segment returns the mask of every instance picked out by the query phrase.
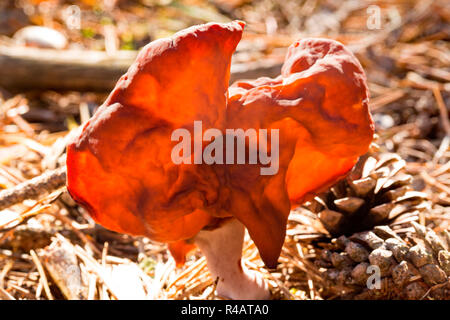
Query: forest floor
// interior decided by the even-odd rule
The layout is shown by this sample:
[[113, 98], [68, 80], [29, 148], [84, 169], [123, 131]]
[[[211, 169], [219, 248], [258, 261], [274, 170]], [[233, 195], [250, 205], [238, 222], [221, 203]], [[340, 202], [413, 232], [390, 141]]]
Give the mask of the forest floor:
[[[80, 0], [76, 2], [81, 11], [80, 27], [67, 22], [69, 1], [10, 0], [0, 3], [0, 43], [11, 43], [11, 37], [19, 29], [28, 25], [42, 25], [54, 28], [65, 34], [70, 48], [88, 50], [137, 50], [150, 41], [170, 35], [183, 28], [208, 21], [224, 22], [239, 19], [247, 23], [243, 39], [233, 59], [233, 64], [244, 67], [256, 62], [260, 65], [282, 63], [287, 47], [298, 38], [309, 36], [333, 38], [346, 44], [356, 55], [366, 71], [371, 97], [370, 106], [375, 122], [380, 150], [397, 154], [406, 161], [405, 171], [413, 177], [413, 188], [427, 194], [429, 209], [420, 214], [419, 222], [437, 232], [450, 229], [450, 9], [448, 2], [423, 0], [362, 1], [212, 0], [155, 0], [113, 1]], [[85, 210], [74, 203], [63, 187], [35, 200], [27, 200], [0, 211], [0, 299], [214, 299], [214, 281], [208, 273], [205, 260], [198, 250], [189, 256], [184, 267], [178, 269], [168, 254], [166, 245], [153, 242], [146, 238], [129, 236], [109, 231], [94, 223]], [[0, 189], [7, 189], [64, 164], [64, 152], [69, 133], [84, 123], [107, 96], [107, 92], [32, 90], [16, 90], [12, 88], [0, 88]], [[289, 221], [287, 238], [276, 270], [266, 270], [252, 241], [247, 236], [244, 248], [244, 262], [250, 269], [259, 270], [269, 282], [276, 299], [319, 299], [340, 298], [326, 295], [326, 283], [310, 272], [308, 265], [314, 254], [309, 241], [299, 241], [295, 231], [321, 222], [313, 217], [302, 219], [294, 214]], [[379, 8], [380, 20], [370, 20]]]

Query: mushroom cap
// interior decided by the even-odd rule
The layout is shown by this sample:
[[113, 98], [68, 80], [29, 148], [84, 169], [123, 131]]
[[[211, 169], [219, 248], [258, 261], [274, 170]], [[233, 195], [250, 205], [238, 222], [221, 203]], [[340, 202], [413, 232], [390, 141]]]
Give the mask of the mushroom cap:
[[264, 78], [247, 81], [237, 81], [230, 87], [227, 114], [227, 125], [234, 128], [279, 129], [279, 172], [272, 176], [260, 176], [258, 165], [234, 165], [227, 169], [228, 178], [233, 184], [233, 190], [240, 191], [241, 209], [232, 212], [247, 228], [258, 249], [266, 265], [275, 266], [284, 241], [287, 219], [291, 208], [299, 205], [333, 184], [347, 174], [355, 164], [359, 156], [366, 152], [373, 138], [374, 126], [368, 107], [368, 91], [364, 71], [355, 56], [339, 42], [327, 39], [307, 38], [295, 42], [289, 48], [280, 76], [274, 79]]
[[154, 41], [143, 48], [135, 61], [120, 79], [105, 102], [84, 126], [81, 134], [67, 146], [67, 187], [73, 199], [85, 206], [96, 222], [111, 230], [124, 233], [147, 236], [156, 241], [171, 242], [192, 237], [214, 218], [203, 209], [217, 200], [219, 182], [212, 167], [205, 164], [200, 165], [174, 164], [171, 159], [171, 150], [178, 143], [171, 140], [172, 131], [181, 127], [193, 132], [193, 121], [202, 120], [204, 127], [224, 127], [231, 57], [242, 34], [244, 23], [236, 21], [228, 24], [210, 23], [189, 28], [176, 33], [173, 37]]
[[[191, 238], [204, 228], [217, 225], [220, 218], [234, 216], [246, 226], [266, 266], [275, 267], [284, 241], [287, 220], [291, 207], [299, 204], [344, 176], [367, 150], [373, 137], [374, 127], [368, 108], [368, 91], [363, 70], [356, 58], [339, 42], [323, 39], [303, 39], [290, 46], [280, 76], [274, 79], [262, 78], [250, 81], [238, 81], [228, 88], [231, 56], [242, 35], [244, 23], [236, 21], [228, 24], [213, 23], [189, 28], [168, 39], [157, 40], [144, 47], [136, 61], [119, 81], [106, 101], [85, 125], [82, 132], [67, 148], [68, 190], [74, 199], [85, 206], [96, 221], [107, 228], [124, 233], [147, 236], [157, 241], [170, 242], [169, 249], [179, 264], [183, 262], [185, 252], [191, 248], [184, 240]], [[174, 164], [171, 159], [171, 150], [177, 143], [170, 140], [174, 129], [186, 128], [194, 139], [193, 121], [200, 121], [206, 129], [267, 129], [270, 141], [273, 136], [270, 129], [279, 130], [277, 173], [273, 175], [261, 175], [262, 164]], [[203, 149], [209, 144], [203, 141]], [[223, 149], [224, 158], [228, 150]], [[272, 151], [270, 142], [267, 150]]]

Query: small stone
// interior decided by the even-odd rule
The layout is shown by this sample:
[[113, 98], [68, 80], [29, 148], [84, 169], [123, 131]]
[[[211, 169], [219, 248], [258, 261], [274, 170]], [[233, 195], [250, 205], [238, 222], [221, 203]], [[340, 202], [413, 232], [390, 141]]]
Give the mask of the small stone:
[[352, 241], [349, 241], [346, 246], [345, 251], [352, 260], [356, 262], [361, 262], [366, 261], [369, 255], [369, 251], [365, 249], [365, 247], [359, 244]]
[[385, 241], [386, 246], [389, 250], [393, 252], [394, 257], [399, 263], [407, 258], [406, 257], [406, 256], [409, 250], [408, 246], [402, 241], [398, 239], [394, 238], [390, 238]]
[[361, 285], [365, 285], [370, 275], [368, 274], [367, 273], [367, 268], [369, 267], [369, 263], [365, 262], [361, 262], [353, 268], [352, 273], [351, 271], [351, 276], [355, 283]]
[[420, 299], [426, 294], [427, 290], [421, 283], [417, 282], [412, 282], [412, 283], [408, 285], [405, 287], [405, 291], [407, 299], [412, 300], [416, 300]]
[[338, 269], [342, 269], [344, 268], [351, 267], [353, 264], [353, 262], [349, 257], [347, 253], [338, 253], [334, 252], [333, 254], [332, 252], [331, 260], [334, 267]]
[[395, 265], [395, 261], [393, 257], [393, 253], [391, 251], [379, 248], [380, 249], [376, 249], [370, 253], [369, 258], [370, 264], [378, 266], [380, 268], [381, 276], [384, 277], [389, 275], [390, 273], [391, 268]]
[[394, 283], [398, 286], [402, 286], [406, 284], [414, 275], [414, 272], [413, 272], [411, 267], [406, 261], [402, 261], [396, 266], [392, 269], [392, 276]]
[[408, 260], [412, 262], [413, 263], [415, 267], [419, 268], [427, 264], [433, 263], [433, 257], [431, 253], [422, 246], [418, 245], [416, 245], [409, 249], [409, 251], [406, 256]]
[[376, 127], [380, 129], [388, 129], [394, 126], [395, 124], [395, 122], [393, 118], [389, 114], [375, 113], [373, 117]]
[[426, 283], [431, 286], [445, 282], [447, 279], [445, 272], [435, 264], [427, 264], [418, 269], [423, 278]]
[[365, 231], [367, 232], [362, 232], [356, 233], [350, 237], [350, 240], [354, 241], [367, 246], [373, 249], [376, 249], [380, 247], [384, 244], [384, 241], [373, 232], [371, 231]]
[[19, 30], [15, 33], [13, 37], [16, 42], [21, 45], [29, 46], [34, 47], [56, 49], [64, 49], [67, 45], [67, 40], [65, 36], [60, 32], [54, 29], [46, 27], [38, 26], [28, 26]]
[[438, 254], [438, 260], [441, 267], [447, 275], [448, 276], [450, 276], [450, 254], [449, 252], [445, 250], [441, 250]]

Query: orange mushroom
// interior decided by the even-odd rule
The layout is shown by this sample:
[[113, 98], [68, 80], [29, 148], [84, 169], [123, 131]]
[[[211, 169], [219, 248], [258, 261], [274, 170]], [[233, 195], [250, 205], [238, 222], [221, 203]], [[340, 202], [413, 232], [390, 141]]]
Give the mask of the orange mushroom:
[[[373, 136], [373, 124], [368, 109], [368, 91], [364, 73], [356, 58], [339, 42], [321, 39], [306, 39], [296, 42], [290, 47], [280, 76], [275, 79], [263, 78], [252, 81], [239, 81], [228, 88], [231, 56], [242, 35], [244, 23], [236, 21], [228, 24], [211, 23], [186, 29], [169, 38], [155, 41], [143, 48], [136, 61], [119, 81], [106, 101], [85, 125], [81, 134], [68, 146], [67, 155], [68, 190], [75, 200], [84, 205], [96, 221], [109, 229], [129, 234], [146, 236], [156, 241], [168, 242], [170, 250], [178, 264], [182, 264], [187, 251], [197, 244], [206, 256], [210, 272], [221, 279], [217, 287], [218, 293], [233, 298], [268, 298], [267, 286], [258, 275], [250, 274], [240, 263], [244, 226], [248, 229], [266, 265], [275, 267], [284, 241], [287, 218], [291, 207], [299, 204], [345, 175], [368, 148]], [[261, 135], [256, 137], [259, 152], [264, 148], [272, 155], [279, 152], [279, 156], [275, 158], [277, 169], [273, 174], [262, 175], [260, 170], [268, 165], [259, 163], [209, 163], [195, 161], [196, 136], [195, 121], [202, 121], [201, 134], [212, 128], [225, 133], [215, 139], [224, 138], [228, 129], [267, 130], [271, 143], [264, 146]], [[178, 141], [172, 141], [172, 133], [181, 127], [190, 133], [189, 146], [194, 146], [194, 153], [182, 154], [188, 161], [175, 164], [171, 155]], [[200, 144], [201, 152], [217, 140], [211, 139]], [[250, 139], [245, 142], [247, 160], [252, 152]], [[224, 158], [233, 151], [226, 148], [222, 150]]]
[[279, 128], [279, 172], [272, 176], [260, 176], [256, 165], [235, 165], [226, 169], [234, 190], [239, 190], [236, 202], [240, 204], [231, 212], [246, 226], [266, 265], [275, 266], [284, 241], [286, 224], [290, 208], [302, 203], [343, 177], [355, 164], [359, 156], [365, 153], [373, 138], [374, 128], [368, 107], [368, 91], [364, 71], [352, 53], [341, 44], [333, 40], [321, 39], [303, 39], [290, 45], [280, 76], [275, 79], [263, 78], [252, 81], [239, 81], [230, 86], [227, 114], [227, 125], [236, 128]]

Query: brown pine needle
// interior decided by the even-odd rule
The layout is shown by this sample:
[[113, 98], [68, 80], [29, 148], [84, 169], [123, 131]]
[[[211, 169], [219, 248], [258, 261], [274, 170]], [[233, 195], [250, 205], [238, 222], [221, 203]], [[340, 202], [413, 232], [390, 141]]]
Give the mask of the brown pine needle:
[[440, 113], [442, 124], [446, 133], [447, 136], [450, 136], [450, 124], [448, 111], [445, 105], [444, 101], [440, 92], [439, 88], [435, 86], [433, 89], [433, 93], [435, 97]]
[[43, 286], [48, 299], [50, 300], [54, 300], [53, 296], [51, 293], [47, 279], [44, 269], [37, 255], [34, 250], [30, 250], [30, 254], [32, 258], [32, 259], [35, 264], [40, 276], [40, 280]]

